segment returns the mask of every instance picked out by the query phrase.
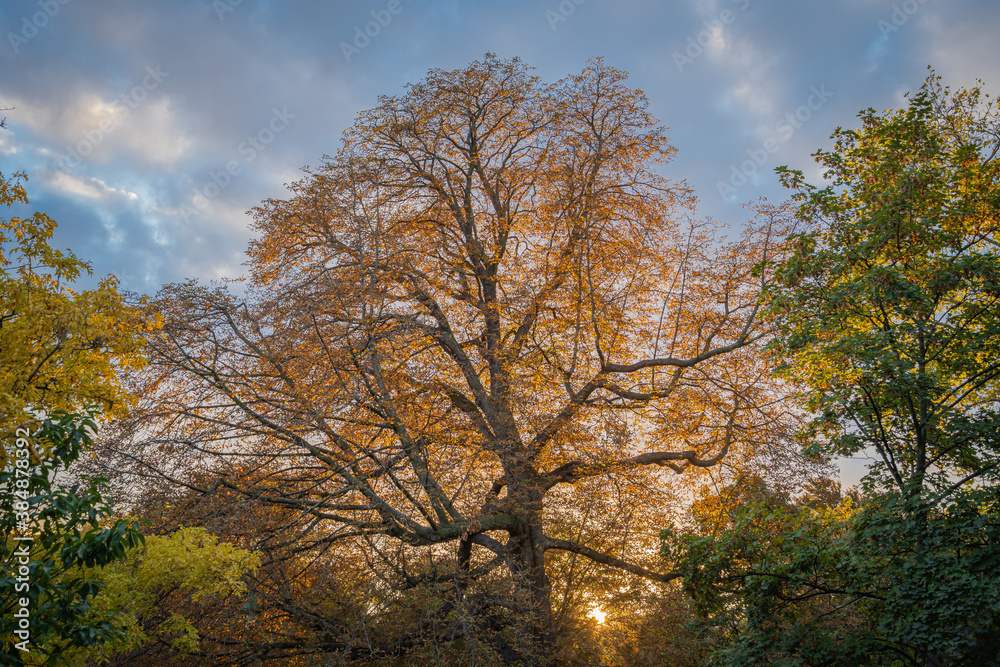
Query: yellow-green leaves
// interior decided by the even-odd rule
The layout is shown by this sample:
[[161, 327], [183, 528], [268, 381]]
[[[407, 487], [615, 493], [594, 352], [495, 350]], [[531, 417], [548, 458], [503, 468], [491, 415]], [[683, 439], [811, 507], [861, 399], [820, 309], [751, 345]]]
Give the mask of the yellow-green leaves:
[[[113, 277], [105, 278], [96, 289], [75, 292], [71, 285], [81, 274], [90, 272], [89, 266], [72, 254], [53, 249], [49, 244], [56, 222], [40, 212], [28, 218], [13, 217], [0, 221], [0, 407], [0, 433], [6, 442], [18, 424], [27, 419], [26, 408], [81, 410], [90, 405], [101, 407], [108, 415], [121, 415], [129, 400], [118, 382], [117, 371], [142, 365], [143, 332], [149, 325], [139, 310], [126, 304]], [[0, 173], [0, 205], [28, 204], [23, 173], [17, 173], [7, 180]], [[5, 464], [8, 452], [0, 447], [0, 465]]]
[[168, 535], [147, 537], [145, 547], [135, 550], [127, 560], [89, 574], [104, 585], [104, 589], [93, 601], [93, 609], [98, 616], [114, 611], [122, 612], [116, 623], [127, 635], [127, 640], [79, 653], [77, 657], [100, 660], [114, 654], [128, 653], [156, 641], [166, 641], [178, 655], [197, 650], [200, 637], [195, 627], [198, 610], [208, 604], [230, 596], [243, 596], [246, 592], [245, 576], [255, 573], [261, 562], [257, 554], [220, 541], [202, 528], [181, 528]]
[[834, 150], [815, 153], [834, 185], [821, 189], [805, 185], [800, 172], [784, 171], [785, 183], [797, 189], [799, 216], [815, 227], [803, 237], [781, 273], [783, 285], [773, 293], [772, 312], [784, 327], [780, 348], [791, 357], [786, 374], [809, 388], [817, 435], [832, 436], [829, 450], [848, 455], [872, 447], [883, 460], [877, 471], [896, 487], [917, 490], [928, 484], [946, 489], [958, 479], [991, 475], [1000, 455], [1000, 412], [994, 399], [1000, 380], [1000, 256], [996, 229], [1000, 194], [1000, 105], [976, 89], [951, 92], [933, 74], [903, 110], [877, 114], [873, 109], [861, 113], [861, 129], [836, 131]]

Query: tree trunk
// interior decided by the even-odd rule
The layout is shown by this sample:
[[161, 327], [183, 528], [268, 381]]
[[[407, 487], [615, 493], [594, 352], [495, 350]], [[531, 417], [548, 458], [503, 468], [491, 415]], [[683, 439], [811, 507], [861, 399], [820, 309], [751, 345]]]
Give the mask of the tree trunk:
[[505, 653], [505, 663], [546, 666], [553, 664], [554, 643], [551, 602], [551, 586], [545, 567], [544, 537], [542, 520], [543, 494], [540, 482], [533, 474], [529, 480], [513, 484], [508, 490], [508, 496], [517, 517], [516, 525], [510, 532], [509, 547], [520, 571], [515, 573], [516, 583], [523, 588], [517, 607], [524, 608], [525, 616], [515, 619], [515, 645], [516, 657], [511, 662]]

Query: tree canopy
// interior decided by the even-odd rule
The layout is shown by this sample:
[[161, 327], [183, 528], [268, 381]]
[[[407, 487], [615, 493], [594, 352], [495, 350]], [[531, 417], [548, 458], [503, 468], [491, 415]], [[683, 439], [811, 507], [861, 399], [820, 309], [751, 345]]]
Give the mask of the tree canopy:
[[[445, 592], [420, 623], [450, 641], [480, 630], [488, 651], [508, 661], [552, 654], [553, 596], [549, 570], [565, 558], [662, 583], [678, 575], [658, 569], [655, 534], [677, 508], [666, 477], [717, 466], [729, 457], [787, 445], [793, 415], [785, 410], [761, 350], [769, 332], [760, 319], [762, 292], [772, 283], [771, 259], [781, 254], [788, 221], [781, 210], [762, 206], [742, 237], [724, 242], [711, 222], [690, 221], [691, 193], [685, 184], [666, 181], [656, 169], [674, 153], [641, 91], [628, 87], [625, 74], [598, 61], [554, 84], [542, 83], [522, 62], [489, 56], [462, 70], [438, 71], [360, 115], [337, 153], [292, 186], [290, 198], [269, 200], [253, 211], [258, 238], [250, 247], [250, 277], [241, 294], [189, 283], [167, 287], [156, 300], [165, 326], [150, 337], [150, 367], [137, 378], [141, 404], [111, 443], [120, 463], [204, 495], [225, 491], [284, 512], [278, 526], [257, 538], [257, 547], [293, 543], [316, 563], [351, 552], [377, 570], [383, 600], [431, 583]], [[368, 645], [373, 654], [406, 649]]]
[[901, 111], [862, 111], [860, 129], [835, 131], [833, 149], [814, 155], [827, 171], [824, 187], [808, 185], [799, 171], [781, 170], [785, 183], [796, 190], [797, 216], [813, 229], [798, 236], [769, 293], [769, 311], [781, 331], [774, 344], [786, 361], [777, 371], [800, 388], [810, 419], [802, 435], [813, 450], [831, 455], [873, 454], [874, 462], [854, 503], [827, 503], [804, 508], [750, 504], [721, 535], [665, 535], [673, 550], [682, 552], [686, 587], [695, 597], [706, 620], [727, 635], [714, 664], [897, 665], [997, 665], [1000, 600], [997, 499], [1000, 434], [1000, 258], [997, 239], [1000, 198], [1000, 105], [976, 88], [951, 92], [934, 73]]
[[832, 184], [820, 189], [805, 184], [799, 172], [784, 171], [785, 182], [798, 191], [801, 215], [818, 226], [816, 231], [798, 237], [798, 247], [781, 274], [781, 287], [774, 292], [773, 309], [784, 325], [782, 350], [791, 356], [786, 373], [809, 388], [810, 408], [817, 412], [816, 433], [830, 438], [828, 448], [847, 455], [874, 447], [882, 464], [876, 469], [886, 483], [907, 494], [932, 489], [943, 497], [974, 480], [994, 480], [1000, 460], [1000, 412], [996, 398], [1000, 359], [1000, 256], [997, 252], [997, 206], [1000, 199], [1000, 107], [976, 89], [951, 92], [933, 75], [903, 110], [877, 115], [872, 109], [861, 114], [861, 129], [836, 131], [834, 150], [815, 154]]

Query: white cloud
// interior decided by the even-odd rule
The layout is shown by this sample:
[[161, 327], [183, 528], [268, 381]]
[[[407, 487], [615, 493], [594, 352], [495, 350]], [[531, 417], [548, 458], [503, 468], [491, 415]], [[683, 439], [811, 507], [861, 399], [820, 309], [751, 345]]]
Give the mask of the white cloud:
[[45, 143], [52, 144], [63, 158], [72, 157], [70, 163], [73, 167], [83, 161], [93, 164], [102, 164], [123, 159], [136, 161], [146, 166], [172, 166], [185, 157], [195, 141], [178, 128], [182, 127], [169, 97], [155, 90], [137, 86], [124, 94], [110, 99], [89, 91], [84, 91], [58, 103], [11, 98], [11, 105], [18, 109], [18, 122], [31, 130]]
[[62, 171], [49, 171], [43, 173], [43, 182], [50, 188], [71, 196], [82, 197], [92, 200], [104, 202], [115, 199], [138, 201], [138, 195], [123, 188], [114, 188], [109, 186], [102, 180], [95, 178], [83, 179]]
[[[947, 24], [941, 15], [928, 15], [921, 24], [929, 43], [927, 50], [929, 62], [944, 79], [945, 84], [953, 88], [978, 86], [977, 79], [981, 79], [989, 92], [1000, 90], [1000, 63], [994, 58], [983, 58], [982, 54], [992, 51], [996, 43], [995, 21], [983, 20], [974, 16], [963, 22], [953, 20]], [[956, 49], [954, 44], [961, 44], [966, 48]]]
[[121, 143], [127, 148], [129, 153], [140, 159], [144, 164], [160, 166], [170, 166], [183, 158], [193, 144], [192, 138], [179, 130], [169, 97], [150, 102], [138, 108], [131, 123], [121, 129]]
[[734, 38], [725, 43], [725, 47], [715, 56], [736, 72], [737, 80], [729, 89], [732, 106], [739, 109], [741, 113], [748, 113], [763, 121], [770, 121], [780, 110], [777, 105], [781, 102], [784, 85], [779, 79], [775, 66], [780, 62], [777, 56], [763, 52], [757, 47], [752, 39], [744, 38]]
[[12, 143], [13, 133], [9, 130], [5, 128], [0, 128], [0, 154], [9, 155], [13, 155], [19, 153], [19, 148]]

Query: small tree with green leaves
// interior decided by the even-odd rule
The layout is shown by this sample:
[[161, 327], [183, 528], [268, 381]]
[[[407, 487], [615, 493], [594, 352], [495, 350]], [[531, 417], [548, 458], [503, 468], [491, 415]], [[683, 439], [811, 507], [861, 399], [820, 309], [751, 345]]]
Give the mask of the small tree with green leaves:
[[93, 413], [81, 416], [57, 410], [38, 423], [19, 429], [18, 454], [0, 474], [0, 547], [4, 569], [0, 570], [0, 636], [4, 639], [0, 665], [53, 664], [68, 648], [96, 646], [120, 638], [123, 633], [115, 622], [116, 612], [93, 615], [92, 602], [101, 589], [93, 570], [124, 558], [128, 551], [143, 543], [143, 537], [134, 523], [124, 520], [112, 520], [112, 510], [102, 491], [103, 480], [63, 485], [67, 467], [89, 446], [96, 429]]

